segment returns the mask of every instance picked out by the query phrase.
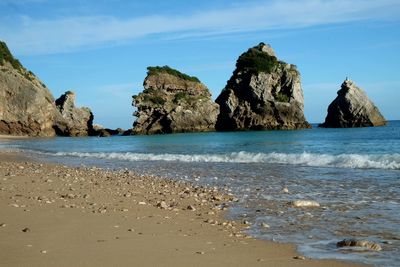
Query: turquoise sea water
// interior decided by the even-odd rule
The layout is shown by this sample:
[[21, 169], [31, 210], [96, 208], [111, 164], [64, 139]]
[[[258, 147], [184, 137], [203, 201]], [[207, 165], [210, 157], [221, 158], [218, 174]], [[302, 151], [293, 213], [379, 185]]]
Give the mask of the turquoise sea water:
[[[386, 127], [343, 129], [325, 129], [317, 128], [295, 131], [282, 131], [203, 133], [102, 138], [63, 138], [20, 140], [9, 143], [0, 143], [0, 148], [8, 150], [19, 150], [42, 159], [76, 165], [96, 165], [108, 168], [128, 168], [140, 173], [154, 174], [168, 178], [185, 180], [204, 185], [217, 186], [236, 195], [241, 200], [231, 207], [228, 217], [252, 221], [249, 233], [260, 238], [297, 244], [299, 250], [307, 256], [318, 258], [338, 258], [374, 264], [378, 266], [396, 266], [400, 260], [400, 121], [391, 121]], [[378, 242], [384, 249], [380, 252], [337, 250], [335, 243], [345, 238], [361, 238]], [[314, 209], [295, 209], [288, 205], [289, 200], [316, 200], [322, 207]], [[267, 223], [271, 228], [260, 228], [262, 222]], [[290, 193], [281, 192], [286, 187]]]

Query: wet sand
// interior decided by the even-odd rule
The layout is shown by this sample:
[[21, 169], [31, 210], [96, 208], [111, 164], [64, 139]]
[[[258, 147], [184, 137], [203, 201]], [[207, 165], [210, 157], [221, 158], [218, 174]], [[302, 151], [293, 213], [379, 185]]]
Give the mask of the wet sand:
[[253, 239], [240, 232], [247, 226], [244, 222], [235, 222], [223, 220], [226, 207], [236, 200], [234, 196], [223, 194], [212, 188], [195, 187], [189, 184], [171, 181], [155, 177], [138, 175], [128, 170], [110, 171], [92, 167], [72, 167], [36, 162], [14, 153], [0, 152], [0, 266], [362, 266], [341, 261], [303, 259], [296, 251], [294, 246]]

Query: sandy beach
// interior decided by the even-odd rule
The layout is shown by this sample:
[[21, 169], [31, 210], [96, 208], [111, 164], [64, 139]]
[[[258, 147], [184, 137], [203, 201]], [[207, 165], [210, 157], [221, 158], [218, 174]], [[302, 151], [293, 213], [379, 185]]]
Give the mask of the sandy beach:
[[294, 246], [252, 239], [241, 232], [247, 226], [245, 222], [224, 221], [225, 207], [229, 207], [230, 203], [236, 200], [234, 196], [222, 194], [213, 188], [196, 187], [185, 183], [170, 181], [155, 177], [141, 176], [127, 170], [110, 171], [92, 167], [72, 167], [36, 162], [14, 153], [1, 152], [0, 160], [0, 266], [359, 266], [346, 262], [305, 259], [297, 253]]

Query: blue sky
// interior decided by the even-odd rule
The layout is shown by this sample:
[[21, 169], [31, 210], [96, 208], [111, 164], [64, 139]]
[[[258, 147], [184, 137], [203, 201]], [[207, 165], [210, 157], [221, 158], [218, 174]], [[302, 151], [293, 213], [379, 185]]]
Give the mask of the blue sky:
[[146, 67], [154, 65], [168, 65], [188, 74], [196, 76], [207, 85], [215, 99], [231, 76], [237, 57], [249, 48], [262, 42], [271, 44], [279, 58], [289, 63], [296, 64], [301, 74], [305, 101], [305, 115], [309, 122], [322, 122], [326, 115], [327, 106], [334, 99], [342, 81], [348, 76], [364, 89], [387, 119], [400, 119], [400, 0], [298, 0], [264, 1], [258, 0], [236, 1], [217, 0], [189, 1], [171, 0], [167, 1], [83, 0], [0, 0], [0, 39], [5, 41], [15, 56], [48, 86], [56, 98], [68, 89], [77, 92], [77, 105], [90, 107], [95, 115], [95, 122], [111, 128], [130, 128], [134, 120], [132, 115], [131, 96], [140, 92], [146, 73]]

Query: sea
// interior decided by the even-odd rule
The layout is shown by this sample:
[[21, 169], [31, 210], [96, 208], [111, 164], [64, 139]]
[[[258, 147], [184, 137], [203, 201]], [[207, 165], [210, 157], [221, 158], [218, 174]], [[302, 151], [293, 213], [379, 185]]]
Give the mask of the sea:
[[[142, 136], [119, 136], [107, 138], [88, 137], [84, 138], [61, 137], [46, 139], [26, 139], [0, 143], [0, 149], [22, 152], [41, 160], [76, 166], [97, 166], [110, 169], [129, 169], [141, 174], [151, 174], [171, 179], [188, 181], [198, 185], [217, 187], [236, 196], [240, 201], [231, 204], [226, 219], [246, 220], [252, 223], [246, 233], [257, 238], [296, 244], [299, 252], [308, 257], [346, 260], [380, 266], [399, 266], [400, 262], [400, 121], [391, 121], [384, 127], [340, 129], [318, 128], [316, 124], [310, 129], [291, 131], [260, 131], [196, 133]], [[336, 248], [336, 243], [347, 238], [365, 239], [378, 243], [383, 249], [379, 252], [357, 249]], [[321, 205], [317, 208], [295, 208], [287, 203], [295, 200], [314, 200]]]

